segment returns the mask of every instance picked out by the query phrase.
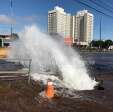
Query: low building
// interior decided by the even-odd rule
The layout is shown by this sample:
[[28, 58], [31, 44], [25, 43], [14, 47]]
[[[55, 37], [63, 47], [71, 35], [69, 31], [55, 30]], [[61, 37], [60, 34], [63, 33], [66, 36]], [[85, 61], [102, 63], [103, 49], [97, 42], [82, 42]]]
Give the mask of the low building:
[[1, 42], [0, 47], [6, 47], [10, 46], [10, 43], [14, 40], [19, 38], [17, 34], [13, 33], [12, 35], [0, 35], [0, 44]]

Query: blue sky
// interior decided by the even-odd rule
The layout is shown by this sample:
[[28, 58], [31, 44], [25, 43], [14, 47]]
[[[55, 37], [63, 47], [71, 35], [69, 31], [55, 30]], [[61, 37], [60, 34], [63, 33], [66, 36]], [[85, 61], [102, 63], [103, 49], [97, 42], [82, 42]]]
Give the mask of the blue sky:
[[[11, 16], [10, 9], [10, 0], [0, 0], [0, 33], [9, 33], [10, 31], [10, 23], [11, 23], [15, 24], [13, 26], [14, 32], [18, 32], [22, 30], [25, 25], [37, 24], [42, 31], [47, 32], [47, 18], [48, 10], [52, 10], [56, 5], [64, 8], [66, 12], [70, 13], [74, 15], [77, 11], [85, 9], [90, 10], [88, 11], [94, 14], [94, 39], [99, 39], [99, 27], [100, 17], [102, 17], [102, 39], [112, 39], [113, 41], [113, 18], [110, 18], [103, 15], [91, 9], [86, 6], [80, 4], [75, 1], [77, 0], [12, 0], [13, 2], [13, 16]], [[108, 14], [113, 15], [113, 13], [111, 13], [102, 8], [101, 8], [94, 4], [89, 0], [79, 0], [81, 1], [88, 4], [93, 7], [94, 7], [99, 10]], [[112, 7], [113, 7], [113, 0], [94, 0], [97, 2], [102, 4], [104, 3]], [[113, 9], [109, 9], [113, 11]]]

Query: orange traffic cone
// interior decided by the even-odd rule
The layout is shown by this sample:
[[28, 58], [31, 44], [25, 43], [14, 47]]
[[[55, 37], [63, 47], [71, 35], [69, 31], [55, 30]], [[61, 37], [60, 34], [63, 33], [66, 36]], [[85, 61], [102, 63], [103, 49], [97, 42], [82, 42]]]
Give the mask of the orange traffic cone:
[[55, 93], [53, 83], [52, 81], [48, 81], [47, 83], [47, 87], [45, 93], [46, 97], [50, 99], [54, 97]]

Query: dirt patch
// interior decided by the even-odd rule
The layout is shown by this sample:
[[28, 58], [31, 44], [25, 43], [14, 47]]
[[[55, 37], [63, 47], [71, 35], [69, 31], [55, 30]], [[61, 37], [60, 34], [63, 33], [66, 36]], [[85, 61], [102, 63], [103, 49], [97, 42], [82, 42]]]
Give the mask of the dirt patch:
[[[40, 91], [40, 85], [39, 87], [38, 83], [34, 84], [28, 84], [27, 81], [23, 80], [25, 81], [19, 81], [7, 82], [3, 82], [5, 81], [0, 82], [0, 112], [113, 112], [112, 104], [113, 104], [110, 100], [113, 96], [112, 94], [107, 94], [111, 92], [107, 92], [104, 90], [105, 91], [98, 92], [97, 90], [91, 91], [83, 91], [77, 93], [80, 94], [84, 96], [87, 96], [87, 98], [83, 97], [84, 98], [74, 98], [76, 99], [68, 98], [58, 97], [58, 96], [51, 100], [51, 101], [40, 97], [38, 96]], [[102, 98], [104, 98], [100, 96], [112, 95], [108, 98], [103, 100], [108, 102], [110, 103], [103, 102]], [[95, 98], [93, 99], [90, 98]]]

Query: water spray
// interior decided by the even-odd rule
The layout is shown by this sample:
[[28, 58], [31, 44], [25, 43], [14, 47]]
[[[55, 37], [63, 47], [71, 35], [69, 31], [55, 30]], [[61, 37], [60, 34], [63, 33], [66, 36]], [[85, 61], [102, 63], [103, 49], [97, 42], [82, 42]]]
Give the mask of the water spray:
[[63, 79], [62, 81], [65, 86], [66, 87], [71, 89], [82, 90], [90, 90], [94, 88], [94, 87], [97, 83], [95, 80], [90, 77], [85, 66], [85, 64], [84, 62], [77, 52], [75, 51], [70, 47], [65, 46], [62, 40], [64, 39], [61, 39], [61, 41], [58, 37], [58, 40], [46, 34], [42, 33], [38, 27], [34, 25], [32, 26], [27, 26], [19, 35], [20, 39], [14, 43], [13, 42], [12, 48], [9, 55], [9, 58], [27, 58], [32, 59], [31, 68], [31, 70], [32, 76], [34, 80], [39, 79], [44, 81], [53, 76], [54, 76], [54, 78], [53, 82], [55, 82], [57, 79], [60, 80], [58, 74], [58, 70]]

